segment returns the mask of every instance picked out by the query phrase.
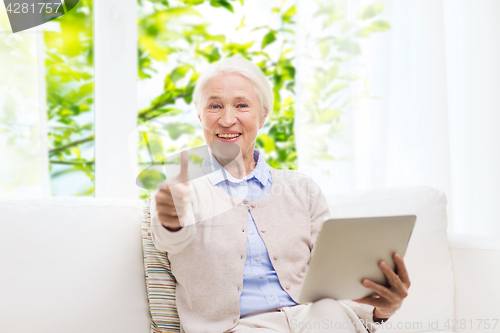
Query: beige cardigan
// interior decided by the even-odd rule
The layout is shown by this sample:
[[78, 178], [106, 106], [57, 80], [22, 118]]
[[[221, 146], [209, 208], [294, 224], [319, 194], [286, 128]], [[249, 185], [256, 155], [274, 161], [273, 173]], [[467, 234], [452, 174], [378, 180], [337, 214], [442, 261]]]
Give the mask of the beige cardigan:
[[[216, 186], [212, 185], [206, 176], [193, 180], [192, 210], [189, 214], [188, 225], [176, 232], [167, 231], [159, 222], [154, 194], [151, 201], [151, 228], [154, 245], [160, 251], [168, 252], [172, 272], [176, 279], [176, 296], [177, 308], [181, 322], [181, 331], [192, 333], [209, 332], [223, 332], [237, 325], [240, 316], [239, 301], [243, 283], [243, 272], [246, 256], [247, 226], [247, 215], [250, 210], [260, 234], [266, 246], [271, 260], [283, 289], [297, 302], [302, 282], [314, 243], [323, 222], [329, 218], [330, 214], [326, 200], [319, 187], [310, 177], [295, 171], [271, 169], [273, 183], [271, 191], [266, 198], [253, 202], [232, 198]], [[344, 302], [363, 320], [372, 322], [373, 307], [349, 301]]]

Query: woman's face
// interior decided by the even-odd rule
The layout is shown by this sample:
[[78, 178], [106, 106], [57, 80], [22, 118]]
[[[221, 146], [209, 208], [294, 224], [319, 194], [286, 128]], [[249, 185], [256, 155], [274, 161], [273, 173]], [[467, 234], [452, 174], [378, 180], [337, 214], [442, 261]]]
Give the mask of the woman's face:
[[258, 130], [263, 126], [266, 116], [263, 116], [262, 106], [255, 86], [246, 78], [240, 75], [232, 73], [224, 73], [211, 78], [207, 84], [202, 94], [200, 109], [198, 117], [202, 125], [204, 136], [206, 141], [210, 146], [210, 142], [231, 142], [238, 145], [245, 161], [253, 160], [253, 156], [254, 146]]

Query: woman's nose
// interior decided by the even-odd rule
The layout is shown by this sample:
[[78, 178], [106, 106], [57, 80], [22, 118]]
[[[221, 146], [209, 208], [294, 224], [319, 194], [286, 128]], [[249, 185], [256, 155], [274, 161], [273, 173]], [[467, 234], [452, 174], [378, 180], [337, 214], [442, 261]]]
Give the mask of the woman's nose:
[[219, 124], [224, 127], [229, 127], [233, 125], [236, 121], [235, 112], [230, 108], [226, 108], [220, 113]]

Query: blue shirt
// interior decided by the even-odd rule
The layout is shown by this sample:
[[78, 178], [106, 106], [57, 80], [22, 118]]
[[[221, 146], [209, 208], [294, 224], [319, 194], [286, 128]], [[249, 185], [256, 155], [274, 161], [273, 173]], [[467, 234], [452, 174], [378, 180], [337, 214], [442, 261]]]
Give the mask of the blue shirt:
[[[247, 217], [247, 237], [246, 258], [243, 276], [243, 286], [240, 298], [240, 316], [256, 311], [286, 306], [297, 305], [285, 291], [280, 283], [270, 259], [265, 245], [258, 231], [249, 209]], [[216, 170], [206, 175], [212, 184], [217, 186], [231, 196], [252, 201], [263, 199], [271, 192], [272, 178], [269, 167], [261, 156], [258, 150], [254, 150], [254, 160], [258, 163], [252, 172], [241, 179], [237, 179], [219, 165], [216, 159], [211, 156], [212, 170]]]

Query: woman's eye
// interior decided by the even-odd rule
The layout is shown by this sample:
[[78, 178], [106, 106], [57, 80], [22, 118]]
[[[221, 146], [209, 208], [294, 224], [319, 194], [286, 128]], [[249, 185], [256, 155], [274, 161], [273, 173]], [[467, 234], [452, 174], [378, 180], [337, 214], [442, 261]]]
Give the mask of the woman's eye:
[[245, 104], [238, 104], [237, 107], [240, 108], [244, 108], [248, 106]]
[[220, 107], [220, 105], [210, 105], [209, 108], [212, 109], [219, 109]]

